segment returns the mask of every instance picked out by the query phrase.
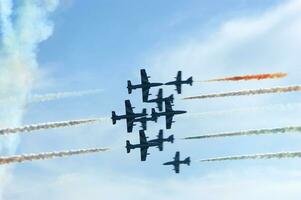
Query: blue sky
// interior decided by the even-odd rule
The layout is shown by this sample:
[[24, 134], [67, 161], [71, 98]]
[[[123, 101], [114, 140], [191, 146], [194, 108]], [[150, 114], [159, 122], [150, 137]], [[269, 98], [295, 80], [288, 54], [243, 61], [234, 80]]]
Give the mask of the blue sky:
[[[104, 90], [101, 94], [28, 105], [23, 120], [23, 124], [95, 117], [109, 117], [112, 110], [124, 113], [124, 99], [131, 99], [137, 110], [153, 107], [141, 103], [140, 93], [136, 90], [130, 97], [127, 93], [126, 82], [129, 78], [134, 83], [139, 82], [139, 68], [146, 68], [153, 81], [169, 82], [180, 68], [186, 77], [193, 75], [195, 80], [201, 80], [231, 75], [267, 72], [289, 72], [289, 77], [282, 80], [269, 80], [260, 82], [222, 83], [195, 83], [194, 87], [185, 87], [182, 95], [176, 97], [175, 108], [186, 109], [190, 113], [227, 110], [276, 104], [287, 104], [299, 101], [299, 94], [275, 95], [218, 99], [199, 101], [182, 101], [181, 97], [196, 94], [229, 91], [250, 88], [282, 86], [299, 84], [299, 55], [301, 44], [299, 37], [301, 30], [301, 1], [255, 0], [203, 1], [123, 1], [80, 1], [64, 0], [50, 18], [55, 27], [53, 34], [50, 38], [40, 44], [38, 53], [39, 73], [32, 92], [40, 94], [52, 92], [74, 91], [100, 88]], [[300, 136], [294, 135], [250, 137], [219, 139], [204, 141], [176, 141], [175, 145], [166, 144], [164, 153], [151, 148], [147, 163], [140, 163], [138, 150], [128, 155], [125, 151], [125, 140], [130, 139], [133, 143], [138, 141], [137, 134], [126, 134], [125, 125], [122, 121], [115, 126], [108, 122], [96, 125], [44, 131], [29, 135], [21, 135], [18, 153], [25, 153], [95, 147], [112, 147], [112, 152], [93, 155], [34, 162], [16, 165], [5, 188], [4, 199], [109, 199], [153, 198], [164, 199], [230, 199], [279, 198], [297, 199], [301, 195], [298, 189], [300, 173], [300, 160], [272, 161], [250, 161], [201, 164], [197, 160], [210, 157], [242, 154], [300, 150], [299, 145]], [[166, 131], [166, 135], [174, 134], [177, 138], [205, 133], [232, 131], [247, 129], [278, 127], [289, 125], [300, 125], [297, 111], [301, 108], [297, 107], [292, 109], [279, 109], [246, 113], [232, 113], [216, 116], [190, 117], [177, 117], [173, 129]], [[182, 156], [192, 156], [192, 167], [183, 166], [181, 175], [174, 175], [170, 168], [160, 165], [171, 158], [177, 150], [181, 150]], [[155, 137], [160, 129], [164, 127], [164, 121], [160, 120], [158, 124], [151, 124], [147, 133], [150, 137]], [[165, 95], [173, 92], [171, 88], [166, 88]], [[242, 186], [247, 187], [239, 192], [235, 189]]]

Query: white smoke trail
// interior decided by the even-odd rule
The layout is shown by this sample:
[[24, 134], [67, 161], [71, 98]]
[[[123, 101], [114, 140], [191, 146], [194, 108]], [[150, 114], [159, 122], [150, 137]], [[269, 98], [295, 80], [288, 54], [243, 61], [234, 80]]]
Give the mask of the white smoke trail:
[[220, 116], [228, 114], [232, 114], [248, 112], [248, 113], [251, 112], [268, 111], [272, 111], [274, 112], [276, 110], [283, 111], [294, 110], [298, 108], [301, 108], [301, 103], [295, 102], [294, 103], [280, 104], [276, 104], [260, 106], [249, 107], [233, 109], [225, 110], [221, 110], [204, 112], [194, 113], [190, 113], [183, 115], [177, 116], [180, 117], [203, 117]]
[[32, 154], [18, 155], [14, 156], [0, 157], [0, 165], [2, 165], [14, 163], [19, 163], [27, 161], [43, 160], [47, 159], [51, 159], [61, 157], [73, 156], [78, 155], [84, 154], [95, 153], [104, 152], [110, 150], [107, 148], [95, 148], [91, 149], [87, 149], [73, 150], [57, 152], [47, 152], [36, 154]]
[[231, 132], [214, 134], [210, 134], [198, 136], [187, 137], [183, 138], [187, 140], [194, 139], [203, 139], [218, 138], [225, 137], [244, 136], [256, 135], [273, 134], [280, 134], [292, 132], [296, 132], [300, 133], [301, 131], [301, 126], [292, 126], [288, 127], [279, 128], [269, 129], [265, 129], [251, 130], [243, 131]]
[[35, 131], [60, 128], [75, 126], [87, 124], [90, 124], [102, 122], [110, 119], [108, 118], [97, 118], [97, 119], [77, 120], [63, 121], [57, 122], [53, 122], [37, 124], [27, 125], [19, 127], [14, 128], [10, 128], [0, 129], [0, 135], [6, 135], [20, 133], [29, 133]]
[[[17, 126], [21, 123], [24, 110], [23, 110], [26, 99], [31, 89], [38, 65], [36, 59], [37, 47], [39, 43], [47, 39], [52, 33], [52, 25], [47, 19], [50, 12], [54, 11], [58, 3], [58, 0], [30, 0], [18, 1], [19, 5], [13, 5], [14, 0], [0, 0], [0, 24], [1, 28], [0, 67], [0, 100], [7, 103], [0, 104], [0, 127], [10, 127]], [[0, 154], [13, 154], [17, 148], [18, 142], [18, 137], [14, 136], [0, 141]], [[7, 181], [8, 168], [1, 167], [0, 172], [0, 177], [1, 181], [0, 186], [0, 199], [2, 199], [2, 194], [3, 186]], [[10, 102], [10, 98], [14, 98], [14, 102]]]
[[281, 152], [279, 153], [273, 153], [261, 154], [247, 155], [231, 156], [225, 157], [221, 157], [206, 159], [200, 161], [202, 162], [215, 162], [219, 161], [236, 160], [242, 160], [259, 159], [279, 159], [296, 158], [301, 158], [301, 152]]
[[215, 98], [222, 97], [238, 96], [257, 95], [265, 94], [278, 93], [297, 92], [301, 91], [301, 86], [290, 86], [288, 87], [280, 87], [270, 88], [266, 88], [251, 90], [236, 91], [232, 92], [222, 93], [212, 94], [196, 96], [189, 97], [183, 98], [184, 100], [199, 99]]
[[36, 94], [32, 95], [28, 98], [27, 103], [36, 103], [49, 101], [58, 100], [64, 98], [75, 97], [79, 97], [87, 95], [92, 95], [97, 94], [103, 91], [104, 90], [98, 89], [96, 89], [94, 90], [79, 91], [69, 92], [52, 93], [46, 94], [40, 94], [42, 95]]

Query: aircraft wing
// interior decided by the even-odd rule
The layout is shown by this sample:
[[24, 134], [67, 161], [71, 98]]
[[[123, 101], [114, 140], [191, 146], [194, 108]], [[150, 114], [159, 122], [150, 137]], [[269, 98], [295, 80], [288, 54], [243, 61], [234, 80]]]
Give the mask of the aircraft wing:
[[171, 129], [171, 128], [173, 121], [173, 115], [166, 115], [166, 129]]
[[126, 114], [128, 115], [129, 114], [133, 114], [133, 108], [131, 104], [130, 100], [126, 100], [125, 103]]
[[174, 110], [172, 108], [172, 104], [170, 100], [165, 100], [165, 106], [166, 112], [171, 112]]
[[182, 80], [182, 71], [178, 71], [176, 79], [177, 82], [181, 82]]
[[178, 164], [176, 165], [174, 165], [174, 169], [175, 173], [180, 173], [180, 168]]
[[148, 101], [149, 93], [149, 88], [142, 88], [142, 96], [143, 102], [147, 102]]
[[157, 104], [159, 112], [160, 111], [164, 110], [163, 109], [163, 102], [162, 101], [158, 101]]
[[176, 152], [174, 159], [174, 161], [179, 161], [180, 159], [180, 152]]
[[180, 82], [179, 84], [176, 84], [176, 89], [178, 94], [181, 94], [182, 90], [182, 86]]
[[141, 78], [141, 84], [144, 84], [149, 83], [148, 77], [146, 72], [143, 68], [140, 72]]
[[143, 130], [147, 130], [147, 121], [145, 120], [146, 121], [141, 121], [141, 125]]
[[126, 119], [127, 123], [127, 132], [130, 133], [133, 131], [134, 121], [132, 119], [128, 118]]
[[146, 161], [146, 159], [148, 154], [147, 150], [148, 152], [148, 148], [146, 147], [142, 147], [141, 149], [140, 147], [141, 161]]
[[145, 134], [143, 130], [140, 130], [139, 132], [140, 140], [140, 144], [147, 144], [147, 140]]

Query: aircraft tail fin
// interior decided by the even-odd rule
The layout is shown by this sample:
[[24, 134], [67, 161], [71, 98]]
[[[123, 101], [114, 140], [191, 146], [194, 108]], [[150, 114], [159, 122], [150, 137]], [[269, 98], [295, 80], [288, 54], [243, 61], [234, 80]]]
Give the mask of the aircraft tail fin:
[[189, 167], [191, 162], [190, 158], [191, 157], [189, 157], [185, 159], [184, 161], [185, 165], [186, 163]]
[[173, 94], [168, 97], [168, 98], [171, 103], [174, 103], [174, 95]]
[[193, 83], [193, 77], [189, 77], [191, 78], [187, 79], [188, 85], [189, 83], [192, 87]]
[[126, 145], [127, 153], [130, 153], [131, 149], [131, 145], [128, 139], [126, 142]]
[[153, 107], [152, 109], [152, 116], [153, 118], [157, 118], [157, 114], [156, 116], [157, 113]]
[[157, 136], [159, 140], [162, 140], [163, 138], [163, 131], [164, 130], [160, 129], [158, 136]]
[[152, 119], [155, 123], [156, 122], [158, 121], [158, 117], [157, 116], [153, 116], [152, 114]]
[[147, 109], [145, 107], [142, 111], [143, 114], [147, 115]]
[[127, 89], [128, 89], [128, 93], [131, 94], [132, 92], [132, 88], [133, 90], [132, 86], [131, 81], [128, 80]]
[[174, 143], [174, 135], [170, 135], [167, 139], [169, 142]]
[[112, 111], [112, 116], [111, 120], [112, 118], [112, 123], [115, 124], [116, 124], [116, 115], [115, 111]]

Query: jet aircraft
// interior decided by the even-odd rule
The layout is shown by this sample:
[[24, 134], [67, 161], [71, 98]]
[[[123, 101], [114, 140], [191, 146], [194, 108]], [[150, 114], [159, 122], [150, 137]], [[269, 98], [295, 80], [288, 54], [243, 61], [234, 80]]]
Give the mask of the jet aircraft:
[[141, 127], [143, 130], [147, 130], [147, 123], [148, 121], [152, 121], [157, 122], [157, 118], [149, 117], [144, 116], [146, 117], [137, 118], [133, 120], [134, 124], [135, 122], [139, 122], [141, 123]]
[[128, 88], [128, 93], [131, 94], [132, 92], [132, 90], [141, 88], [142, 90], [142, 96], [143, 102], [147, 102], [150, 94], [149, 92], [150, 88], [160, 86], [164, 84], [162, 83], [150, 83], [148, 79], [151, 76], [147, 76], [145, 69], [141, 69], [140, 71], [141, 79], [141, 84], [136, 85], [132, 85], [131, 81], [128, 81], [127, 90]]
[[158, 137], [157, 135], [157, 139], [149, 140], [150, 143], [158, 143], [162, 146], [159, 146], [160, 151], [164, 150], [163, 149], [163, 143], [166, 142], [174, 143], [174, 136], [172, 135], [168, 136], [170, 137], [164, 138], [163, 133], [163, 132], [162, 128], [159, 132]]
[[149, 103], [156, 103], [157, 105], [158, 110], [161, 111], [163, 110], [163, 103], [166, 99], [167, 100], [173, 103], [174, 99], [174, 96], [172, 95], [168, 96], [170, 97], [163, 98], [163, 90], [164, 89], [160, 88], [158, 93], [157, 98], [146, 101]]
[[134, 113], [133, 109], [135, 108], [133, 107], [132, 106], [130, 100], [126, 100], [125, 103], [125, 110], [126, 114], [124, 115], [116, 115], [115, 111], [112, 111], [112, 117], [111, 117], [113, 124], [116, 124], [116, 121], [119, 120], [126, 119], [127, 125], [127, 132], [132, 132], [134, 124], [134, 120], [137, 118], [147, 116], [147, 110], [145, 109], [143, 109], [142, 113]]
[[[159, 147], [157, 148], [161, 151], [163, 151], [163, 142], [167, 141], [167, 139], [165, 139], [165, 141], [160, 140], [151, 142], [152, 141], [147, 141], [147, 137], [145, 135], [144, 131], [142, 130], [139, 131], [140, 140], [140, 144], [130, 144], [130, 143], [127, 139], [126, 144], [127, 153], [130, 153], [132, 149], [140, 148], [141, 161], [145, 161], [147, 156], [148, 154], [149, 156], [148, 149], [150, 147]], [[170, 142], [172, 138], [170, 138], [169, 140]]]
[[174, 115], [183, 114], [187, 112], [188, 111], [174, 110], [173, 110], [172, 106], [173, 106], [170, 100], [165, 100], [165, 112], [161, 112], [157, 113], [153, 107], [152, 112], [152, 116], [153, 118], [157, 118], [161, 116], [165, 116], [166, 120], [166, 129], [170, 129], [172, 125], [172, 123], [174, 123], [173, 119]]
[[184, 84], [188, 84], [192, 86], [193, 82], [193, 78], [191, 77], [186, 80], [182, 80], [182, 71], [178, 71], [177, 76], [174, 78], [177, 80], [165, 83], [165, 85], [174, 85], [176, 86], [176, 90], [178, 94], [181, 94], [182, 90], [182, 85]]
[[180, 158], [180, 152], [176, 152], [176, 154], [173, 161], [167, 162], [162, 165], [173, 165], [174, 167], [174, 169], [172, 169], [176, 172], [174, 173], [180, 173], [180, 165], [183, 164], [187, 164], [189, 166], [191, 162], [190, 157], [188, 157], [184, 160], [181, 161]]

